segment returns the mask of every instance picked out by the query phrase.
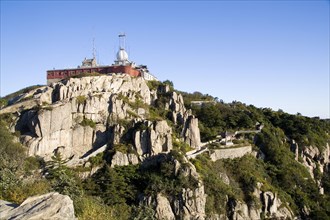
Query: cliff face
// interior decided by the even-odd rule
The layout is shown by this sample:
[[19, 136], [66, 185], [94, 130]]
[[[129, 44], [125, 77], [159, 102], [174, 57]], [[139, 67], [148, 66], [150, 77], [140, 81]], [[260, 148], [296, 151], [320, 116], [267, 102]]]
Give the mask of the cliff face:
[[[198, 122], [184, 106], [182, 96], [161, 88], [150, 90], [144, 79], [131, 77], [126, 75], [116, 75], [112, 76], [105, 76], [74, 78], [32, 91], [24, 95], [28, 100], [22, 102], [22, 98], [18, 98], [14, 104], [4, 109], [0, 113], [6, 113], [11, 112], [17, 114], [15, 121], [12, 125], [13, 129], [21, 132], [20, 142], [28, 148], [29, 155], [37, 155], [49, 159], [55, 151], [59, 151], [67, 158], [82, 157], [105, 145], [112, 147], [117, 144], [126, 143], [132, 144], [140, 160], [148, 156], [155, 155], [162, 152], [169, 152], [172, 148], [172, 129], [165, 120], [158, 116], [151, 108], [158, 99], [157, 94], [166, 95], [167, 99], [163, 101], [166, 109], [172, 116], [173, 123], [182, 127], [182, 140], [194, 148], [199, 147], [200, 139], [199, 135]], [[129, 155], [121, 156], [117, 153], [113, 163], [123, 165], [136, 162], [138, 158], [128, 159]]]
[[294, 141], [292, 141], [291, 148], [291, 149], [295, 154], [295, 159], [305, 166], [308, 171], [310, 175], [318, 185], [320, 194], [324, 194], [324, 189], [321, 183], [320, 177], [325, 173], [323, 172], [329, 172], [330, 164], [330, 147], [328, 143], [326, 145], [322, 151], [319, 150], [319, 148], [312, 146], [308, 146], [304, 147], [300, 150], [300, 154], [301, 160], [299, 160], [299, 148], [298, 144]]

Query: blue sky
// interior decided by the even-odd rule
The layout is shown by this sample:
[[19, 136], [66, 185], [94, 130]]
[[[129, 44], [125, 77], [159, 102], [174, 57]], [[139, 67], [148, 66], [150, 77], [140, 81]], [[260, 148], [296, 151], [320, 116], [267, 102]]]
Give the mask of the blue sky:
[[199, 91], [223, 99], [226, 103], [235, 100], [261, 107], [269, 107], [275, 110], [281, 109], [292, 114], [299, 113], [308, 116], [319, 116], [323, 118], [330, 118], [329, 59], [329, 1], [155, 1], [68, 1], [1, 1], [1, 96], [31, 85], [46, 83], [46, 69], [76, 67], [86, 57], [92, 57], [92, 39], [95, 38], [97, 57], [101, 64], [112, 64], [118, 47], [118, 32], [125, 32], [127, 36], [127, 48], [130, 58], [138, 64], [146, 64], [152, 73], [162, 80], [168, 79], [174, 82], [176, 89], [189, 92]]

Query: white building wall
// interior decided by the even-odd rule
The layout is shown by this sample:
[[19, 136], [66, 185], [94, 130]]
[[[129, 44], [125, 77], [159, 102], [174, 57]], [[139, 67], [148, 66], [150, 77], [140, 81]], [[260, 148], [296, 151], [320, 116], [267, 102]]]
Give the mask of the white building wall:
[[158, 79], [156, 77], [149, 73], [145, 71], [142, 72], [142, 76], [145, 80], [149, 81], [154, 80], [158, 81]]

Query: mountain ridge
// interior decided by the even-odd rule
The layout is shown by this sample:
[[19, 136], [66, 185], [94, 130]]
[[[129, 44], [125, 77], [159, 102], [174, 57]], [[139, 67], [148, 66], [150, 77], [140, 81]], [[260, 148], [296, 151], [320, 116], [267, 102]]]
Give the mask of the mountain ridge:
[[[23, 145], [29, 156], [41, 158], [36, 166], [49, 173], [45, 177], [35, 178], [35, 185], [46, 180], [47, 191], [54, 190], [71, 196], [74, 200], [76, 213], [82, 219], [90, 214], [88, 210], [82, 211], [81, 197], [84, 193], [90, 197], [82, 197], [96, 206], [109, 207], [112, 218], [142, 216], [144, 208], [150, 208], [150, 215], [154, 218], [160, 219], [164, 216], [169, 219], [233, 219], [298, 218], [307, 219], [311, 216], [322, 216], [330, 214], [325, 208], [329, 192], [329, 163], [330, 159], [329, 136], [329, 124], [323, 120], [291, 115], [266, 109], [261, 109], [238, 102], [227, 104], [209, 96], [198, 93], [191, 94], [175, 91], [171, 82], [167, 81], [163, 83], [154, 81], [147, 82], [142, 79], [122, 75], [73, 78], [48, 86], [33, 89], [18, 97], [12, 104], [0, 110], [1, 120], [6, 122], [12, 133], [17, 133], [17, 140]], [[219, 149], [230, 148], [229, 143], [239, 146], [241, 143], [251, 145], [252, 153], [233, 159], [216, 159], [212, 162], [209, 154]], [[234, 134], [228, 142], [228, 132], [223, 133], [225, 142], [220, 141], [219, 132], [254, 129], [256, 122], [265, 126], [259, 134]], [[201, 140], [205, 143], [209, 142], [209, 151], [189, 160], [184, 156], [187, 151], [201, 148]], [[15, 191], [15, 184], [9, 181], [1, 197], [13, 201], [20, 201], [11, 196]], [[304, 189], [303, 199], [299, 197], [301, 192], [292, 191], [289, 183], [295, 183]], [[319, 196], [318, 202], [321, 208], [317, 208], [312, 201], [313, 196]], [[65, 182], [58, 183], [57, 177], [68, 178]], [[195, 105], [193, 100], [207, 100], [203, 103]], [[115, 184], [123, 191], [114, 192]], [[122, 213], [118, 213], [119, 205], [123, 207]], [[78, 186], [66, 185], [71, 181]], [[102, 182], [106, 177], [109, 179], [106, 184]], [[2, 170], [10, 169], [3, 165]], [[22, 186], [28, 184], [21, 180]], [[50, 166], [55, 161], [58, 165]], [[288, 179], [291, 175], [296, 179]], [[109, 197], [116, 198], [112, 202]], [[129, 190], [120, 188], [126, 186]]]

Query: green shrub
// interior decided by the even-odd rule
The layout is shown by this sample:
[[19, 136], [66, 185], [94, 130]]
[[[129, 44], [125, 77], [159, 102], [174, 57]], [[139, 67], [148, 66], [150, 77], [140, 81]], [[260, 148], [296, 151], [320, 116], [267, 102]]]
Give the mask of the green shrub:
[[82, 105], [85, 104], [86, 100], [87, 100], [86, 96], [83, 96], [81, 95], [76, 97], [76, 102], [77, 100], [78, 105]]
[[43, 158], [36, 156], [29, 156], [31, 157], [27, 157], [24, 162], [24, 169], [26, 174], [31, 174], [31, 172], [41, 168], [45, 165]]
[[173, 82], [169, 80], [166, 80], [161, 83], [164, 85], [168, 85], [170, 87], [170, 91], [173, 91], [174, 90], [174, 86]]
[[128, 110], [127, 111], [128, 115], [132, 116], [134, 118], [139, 118], [140, 116], [136, 113], [132, 111]]
[[142, 219], [149, 220], [154, 219], [155, 211], [152, 207], [145, 205], [137, 205], [139, 206], [134, 206], [132, 207], [131, 216], [130, 220], [144, 220]]
[[124, 94], [120, 93], [117, 95], [117, 99], [122, 100], [123, 100], [123, 102], [128, 104], [130, 102], [128, 97], [123, 95]]
[[[126, 203], [130, 204], [134, 202], [136, 198], [136, 194], [137, 190], [135, 186], [136, 182], [135, 178], [138, 174], [135, 174], [136, 170], [136, 166], [117, 167], [114, 169], [107, 165], [106, 165], [96, 173], [91, 181], [93, 183], [89, 183], [96, 192], [93, 192], [101, 196], [105, 204], [112, 206], [118, 204], [124, 205]], [[93, 186], [94, 183], [97, 186]]]
[[158, 86], [161, 85], [161, 82], [153, 80], [151, 81], [147, 81], [147, 84], [150, 90], [157, 90]]
[[8, 104], [8, 100], [4, 99], [5, 98], [0, 98], [0, 109], [1, 109], [7, 106]]
[[135, 93], [135, 99], [142, 100], [143, 98], [141, 94], [139, 93]]
[[189, 151], [193, 150], [188, 144], [179, 140], [175, 140], [177, 139], [175, 138], [172, 139], [173, 149], [174, 149], [178, 150], [184, 154]]
[[21, 204], [24, 200], [31, 196], [41, 195], [47, 193], [51, 191], [51, 187], [48, 181], [44, 179], [38, 179], [31, 182], [31, 181], [27, 183], [18, 182], [10, 187], [9, 189], [3, 191], [0, 195], [0, 199], [3, 199], [17, 204]]
[[101, 165], [104, 161], [104, 153], [102, 152], [100, 153], [99, 153], [95, 156], [89, 158], [88, 160], [91, 164], [93, 168], [94, 167]]
[[46, 177], [49, 181], [52, 188], [54, 190], [62, 194], [68, 195], [72, 198], [79, 196], [81, 196], [83, 192], [82, 188], [81, 181], [76, 172], [75, 173], [73, 169], [68, 168], [65, 164], [68, 160], [63, 159], [60, 153], [55, 153], [53, 157], [52, 155], [52, 160], [47, 162], [46, 165], [46, 169], [47, 173]]
[[0, 123], [1, 126], [5, 126], [6, 127], [10, 125], [14, 122], [15, 122], [15, 120], [16, 116], [12, 113], [3, 113], [5, 114], [0, 114], [0, 119], [1, 123], [0, 121], [1, 125]]
[[111, 219], [112, 215], [112, 208], [104, 204], [104, 202], [100, 198], [92, 196], [82, 196], [84, 197], [79, 197], [74, 200], [74, 203], [75, 213], [79, 220], [89, 220], [93, 219], [98, 220]]
[[24, 161], [27, 156], [25, 149], [22, 145], [14, 141], [14, 136], [10, 132], [7, 127], [7, 125], [4, 121], [0, 120], [0, 178], [0, 192], [3, 192], [8, 189], [15, 185], [19, 182], [19, 178], [24, 172]]
[[53, 107], [51, 106], [45, 106], [41, 108], [48, 111], [49, 111], [53, 110]]
[[83, 119], [80, 123], [80, 125], [85, 126], [83, 127], [90, 126], [91, 128], [95, 128], [96, 127], [96, 123], [91, 119], [83, 118]]
[[126, 119], [119, 119], [118, 118], [117, 123], [122, 126], [127, 130], [131, 125], [131, 121], [130, 121]]
[[136, 152], [134, 148], [131, 144], [123, 144], [119, 143], [121, 144], [115, 144], [111, 150], [113, 151], [113, 153], [117, 151], [118, 151], [125, 154], [130, 153], [135, 154]]
[[148, 120], [153, 121], [160, 121], [165, 119], [159, 114], [161, 114], [159, 109], [154, 107], [150, 107], [149, 110]]
[[142, 108], [147, 109], [149, 106], [146, 104], [140, 99], [136, 99], [135, 102], [128, 102], [129, 105], [132, 109], [137, 110], [138, 108]]

